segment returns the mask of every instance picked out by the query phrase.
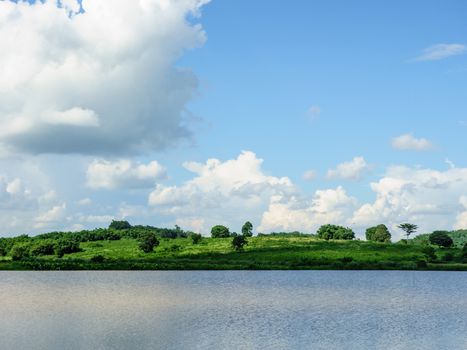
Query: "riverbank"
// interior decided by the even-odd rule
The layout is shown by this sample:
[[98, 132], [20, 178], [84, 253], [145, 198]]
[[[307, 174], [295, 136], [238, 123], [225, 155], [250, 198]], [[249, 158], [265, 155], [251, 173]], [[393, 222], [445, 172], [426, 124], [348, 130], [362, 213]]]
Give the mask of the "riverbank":
[[47, 255], [14, 261], [7, 256], [0, 260], [0, 270], [249, 270], [297, 270], [301, 269], [346, 270], [455, 270], [467, 271], [467, 265], [460, 257], [461, 250], [457, 248], [435, 248], [432, 257], [426, 255], [425, 245], [397, 243], [375, 243], [363, 241], [324, 241], [311, 236], [283, 237], [248, 237], [248, 243], [241, 252], [231, 249], [232, 238], [204, 238], [197, 245], [187, 238], [163, 239], [153, 253], [143, 253], [138, 248], [138, 241], [134, 239], [105, 240], [80, 243], [81, 251], [65, 255], [60, 258], [54, 255]]

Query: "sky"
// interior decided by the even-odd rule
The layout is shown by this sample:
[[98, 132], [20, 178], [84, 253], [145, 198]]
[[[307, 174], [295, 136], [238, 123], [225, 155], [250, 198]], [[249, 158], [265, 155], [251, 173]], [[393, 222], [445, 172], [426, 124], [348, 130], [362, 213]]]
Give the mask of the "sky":
[[130, 223], [170, 227], [175, 225], [208, 235], [212, 225], [223, 224], [236, 232], [247, 219], [253, 223], [256, 232], [290, 231], [315, 232], [320, 225], [331, 223], [351, 227], [362, 239], [366, 228], [384, 222], [397, 240], [402, 237], [399, 224], [407, 221], [419, 225], [419, 233], [467, 228], [467, 102], [467, 26], [465, 1], [393, 1], [389, 2], [329, 0], [260, 1], [180, 0], [69, 0], [40, 2], [0, 0], [0, 235], [34, 234], [56, 230], [79, 230], [107, 226], [112, 219], [127, 219]]

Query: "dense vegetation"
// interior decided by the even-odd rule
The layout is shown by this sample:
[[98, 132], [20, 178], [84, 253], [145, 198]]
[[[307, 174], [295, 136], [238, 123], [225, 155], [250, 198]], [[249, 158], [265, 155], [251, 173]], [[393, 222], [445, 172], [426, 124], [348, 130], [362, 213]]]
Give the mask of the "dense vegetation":
[[133, 226], [125, 221], [113, 221], [107, 229], [84, 230], [77, 232], [53, 232], [31, 237], [24, 235], [12, 238], [0, 238], [0, 269], [416, 269], [467, 270], [467, 231], [439, 231], [394, 243], [389, 242], [391, 235], [386, 226], [380, 225], [367, 229], [367, 241], [354, 240], [355, 234], [351, 229], [334, 225], [323, 225], [315, 235], [297, 232], [279, 232], [252, 237], [253, 225], [247, 221], [241, 229], [241, 234], [231, 233], [228, 227], [220, 225], [213, 227], [212, 237], [204, 237], [199, 234], [183, 230], [177, 226], [173, 229], [139, 225]]

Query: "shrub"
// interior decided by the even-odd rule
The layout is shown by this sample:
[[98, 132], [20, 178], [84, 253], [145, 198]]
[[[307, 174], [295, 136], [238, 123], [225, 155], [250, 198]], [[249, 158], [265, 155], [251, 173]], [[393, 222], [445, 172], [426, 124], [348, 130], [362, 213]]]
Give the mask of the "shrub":
[[103, 255], [96, 255], [92, 257], [91, 257], [90, 261], [93, 263], [100, 263], [104, 262], [105, 258]]
[[319, 238], [327, 240], [351, 240], [355, 238], [355, 235], [353, 231], [349, 228], [344, 227], [335, 225], [331, 225], [329, 224], [327, 225], [322, 225], [319, 229], [317, 233], [318, 237]]
[[247, 237], [245, 237], [241, 235], [236, 235], [238, 236], [233, 237], [232, 242], [232, 247], [237, 251], [241, 251], [248, 242], [246, 238]]
[[35, 245], [31, 247], [30, 254], [33, 256], [49, 255], [53, 255], [55, 251], [55, 243], [52, 241], [46, 241], [48, 240], [37, 243], [36, 245]]
[[221, 225], [217, 225], [213, 227], [212, 226], [211, 233], [212, 238], [227, 238], [230, 236], [230, 232], [228, 228], [225, 226]]
[[367, 229], [366, 232], [366, 238], [368, 241], [381, 242], [390, 242], [391, 239], [391, 235], [388, 229], [385, 224], [381, 224]]
[[351, 257], [344, 257], [339, 260], [344, 263], [349, 263], [353, 261], [353, 258]]
[[442, 247], [450, 247], [453, 245], [453, 241], [446, 231], [434, 231], [434, 232], [430, 234], [429, 239], [430, 243]]
[[22, 260], [29, 257], [30, 255], [30, 245], [25, 243], [16, 243], [11, 249], [10, 254], [13, 260], [15, 261]]
[[418, 260], [416, 263], [416, 267], [419, 268], [427, 268], [427, 266], [428, 266], [426, 261], [424, 260]]
[[61, 239], [56, 243], [55, 250], [55, 254], [59, 257], [63, 257], [64, 254], [70, 254], [72, 253], [81, 251], [80, 247], [80, 243], [78, 241], [71, 239]]
[[436, 260], [437, 256], [436, 258], [435, 250], [434, 248], [430, 246], [427, 246], [422, 249], [422, 253], [425, 255], [428, 260], [432, 261]]
[[446, 253], [443, 257], [443, 261], [448, 262], [450, 262], [454, 260], [454, 255], [451, 253]]
[[156, 236], [152, 233], [151, 232], [147, 232], [139, 236], [139, 249], [145, 253], [149, 253], [153, 251], [155, 247], [157, 247], [160, 243]]
[[190, 235], [193, 244], [198, 244], [200, 243], [202, 239], [202, 235], [198, 233], [193, 233], [192, 235], [191, 233], [191, 237]]

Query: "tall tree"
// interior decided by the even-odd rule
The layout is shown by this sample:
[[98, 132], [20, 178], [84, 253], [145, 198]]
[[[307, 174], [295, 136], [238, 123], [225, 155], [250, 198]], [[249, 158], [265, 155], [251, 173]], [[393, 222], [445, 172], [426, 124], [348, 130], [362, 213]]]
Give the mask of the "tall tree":
[[410, 235], [415, 232], [418, 228], [418, 226], [414, 224], [408, 223], [403, 223], [397, 226], [401, 229], [406, 232], [405, 233], [408, 241]]
[[253, 234], [252, 229], [253, 231], [253, 226], [251, 222], [247, 221], [242, 227], [242, 235], [246, 237], [252, 237]]

